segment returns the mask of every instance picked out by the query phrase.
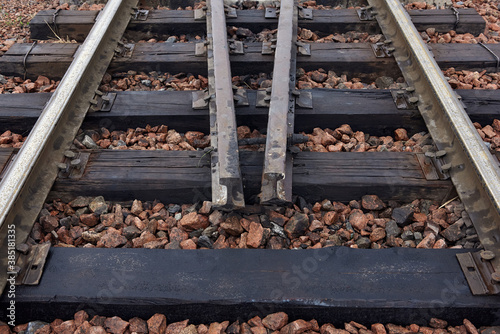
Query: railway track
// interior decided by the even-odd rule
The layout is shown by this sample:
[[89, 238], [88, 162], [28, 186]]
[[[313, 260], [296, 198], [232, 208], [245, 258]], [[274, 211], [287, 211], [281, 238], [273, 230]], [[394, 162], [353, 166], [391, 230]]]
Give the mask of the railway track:
[[[217, 0], [208, 1], [205, 7], [192, 11], [145, 12], [135, 9], [137, 0], [110, 0], [101, 13], [43, 12], [32, 21], [33, 36], [46, 38], [55, 30], [78, 40], [83, 44], [16, 45], [0, 58], [3, 75], [63, 77], [53, 93], [2, 95], [0, 117], [7, 128], [22, 132], [35, 125], [20, 149], [1, 148], [0, 234], [5, 242], [15, 229], [16, 266], [9, 257], [2, 257], [2, 310], [12, 302], [8, 292], [14, 289], [18, 321], [67, 317], [82, 309], [90, 314], [151, 317], [155, 312], [169, 313], [169, 321], [205, 322], [286, 311], [291, 318], [310, 317], [319, 321], [341, 323], [347, 318], [360, 322], [426, 322], [437, 316], [456, 324], [466, 317], [480, 325], [498, 325], [500, 176], [498, 161], [487, 148], [471, 120], [492, 123], [500, 95], [489, 91], [460, 91], [460, 99], [448, 84], [438, 64], [471, 69], [497, 69], [496, 48], [473, 45], [475, 63], [461, 57], [467, 48], [458, 44], [426, 47], [417, 30], [439, 22], [444, 32], [458, 25], [456, 13], [436, 11], [433, 20], [419, 12], [408, 14], [396, 0], [372, 0], [359, 12], [312, 11], [292, 1], [282, 1], [278, 8], [256, 11], [236, 11]], [[362, 202], [350, 203], [347, 232], [369, 243], [350, 243], [358, 248], [382, 246], [372, 239], [377, 224], [355, 219], [355, 215], [376, 219], [387, 206], [380, 200], [406, 202], [424, 197], [448, 205], [456, 194], [467, 212], [460, 225], [448, 224], [433, 235], [422, 221], [419, 240], [409, 226], [414, 210], [396, 224], [412, 235], [413, 246], [374, 250], [333, 247], [310, 234], [302, 240], [298, 230], [315, 232], [311, 224], [342, 215], [347, 206], [337, 203], [363, 198]], [[281, 235], [291, 248], [316, 248], [312, 250], [181, 250], [48, 247], [42, 240], [63, 243], [61, 230], [45, 231], [52, 215], [60, 225], [62, 211], [74, 215], [80, 210], [77, 223], [67, 225], [85, 227], [86, 235], [107, 231], [106, 243], [139, 246], [119, 234], [137, 216], [150, 218], [137, 235], [161, 231], [157, 224], [150, 230], [153, 213], [173, 224], [153, 248], [181, 248], [173, 243], [172, 229], [191, 235], [205, 248], [237, 241], [252, 249], [264, 246], [264, 234]], [[429, 131], [436, 149], [418, 152], [304, 152], [312, 138], [301, 134], [319, 126], [335, 128], [354, 120], [362, 131], [383, 134], [404, 126], [409, 132]], [[85, 138], [79, 128], [142, 127], [151, 124], [166, 124], [180, 131], [204, 131], [211, 140], [195, 151], [81, 149]], [[98, 90], [106, 71], [127, 71], [131, 66], [138, 71], [173, 71], [177, 68], [206, 77], [206, 89], [194, 91], [132, 92], [107, 93]], [[346, 65], [339, 70], [372, 78], [381, 73], [405, 77], [396, 90], [299, 90], [299, 67], [307, 71]], [[386, 39], [373, 45], [321, 45], [297, 40], [299, 27], [337, 31], [353, 20], [372, 33], [381, 31]], [[227, 38], [227, 23], [238, 20], [255, 29], [274, 27], [277, 38], [246, 45]], [[480, 249], [413, 249], [430, 238], [450, 241], [453, 226], [461, 226], [471, 220], [469, 240]], [[196, 43], [141, 43], [131, 46], [121, 42], [122, 36], [170, 35], [175, 29], [206, 34]], [[76, 205], [77, 196], [102, 196], [113, 201], [129, 201], [139, 198], [152, 204], [135, 201], [120, 222], [106, 225], [107, 213], [117, 217], [102, 200]], [[234, 87], [234, 76], [248, 74], [256, 67], [274, 73], [266, 88], [255, 91]], [[228, 212], [223, 230], [233, 231], [214, 243], [204, 232], [213, 225], [211, 212]], [[162, 203], [204, 203], [196, 215], [186, 204], [161, 217]], [[464, 10], [460, 30], [481, 25], [472, 11]], [[352, 140], [345, 132], [314, 129], [314, 136], [339, 135], [338, 142]], [[392, 213], [379, 230], [388, 231], [389, 220], [410, 207], [389, 205]], [[241, 139], [242, 124], [267, 134]], [[57, 54], [61, 57], [53, 68], [40, 68], [40, 64]], [[2, 241], [0, 251], [8, 255], [13, 245]], [[247, 223], [230, 223], [235, 215], [244, 215]], [[343, 205], [337, 216], [325, 208]], [[12, 288], [9, 278], [15, 278], [22, 285]], [[50, 31], [40, 22], [53, 19]], [[35, 239], [37, 227], [48, 233]], [[154, 132], [134, 129], [126, 134]], [[243, 230], [247, 230], [247, 242], [241, 242]], [[84, 209], [99, 204], [101, 211]], [[205, 135], [194, 134], [197, 140], [208, 139]], [[254, 152], [239, 148], [257, 146]], [[71, 27], [76, 16], [81, 25]]]

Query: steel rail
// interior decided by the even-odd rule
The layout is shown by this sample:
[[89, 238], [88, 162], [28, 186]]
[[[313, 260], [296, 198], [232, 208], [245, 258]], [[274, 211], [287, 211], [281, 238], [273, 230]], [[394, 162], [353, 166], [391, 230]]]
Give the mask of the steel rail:
[[64, 151], [69, 149], [76, 134], [82, 123], [101, 80], [114, 54], [115, 49], [128, 24], [133, 8], [139, 0], [110, 0], [106, 5], [62, 80], [59, 86], [47, 104], [22, 147], [7, 171], [0, 185], [0, 291], [4, 288], [6, 283], [7, 267], [7, 227], [15, 224], [17, 244], [25, 242], [58, 173], [57, 165], [64, 157]]
[[274, 62], [272, 87], [267, 132], [264, 167], [260, 198], [261, 203], [271, 203], [276, 204], [291, 201], [292, 197], [291, 185], [292, 181], [292, 156], [287, 153], [288, 139], [292, 136], [294, 129], [294, 117], [295, 99], [291, 93], [295, 86], [297, 21], [297, 7], [294, 0], [282, 0], [280, 6], [280, 13], [278, 25], [278, 31]]
[[[368, 0], [374, 11], [378, 22], [386, 38], [391, 41], [394, 47], [394, 56], [408, 84], [414, 87], [418, 101], [418, 108], [439, 150], [445, 152], [443, 169], [448, 172], [462, 201], [474, 224], [481, 242], [485, 249], [494, 253], [490, 275], [500, 275], [500, 170], [466, 113], [461, 103], [448, 83], [402, 5], [398, 0]], [[490, 285], [483, 293], [495, 293], [495, 287]]]
[[239, 152], [237, 134], [237, 130], [230, 63], [229, 58], [229, 48], [227, 40], [226, 20], [223, 0], [208, 0], [207, 5], [207, 37], [208, 41], [207, 50], [207, 56], [209, 79], [209, 94], [210, 98], [209, 107], [210, 112], [211, 142], [213, 148], [212, 155], [212, 201], [215, 207], [231, 210], [245, 207], [243, 187], [239, 162]]

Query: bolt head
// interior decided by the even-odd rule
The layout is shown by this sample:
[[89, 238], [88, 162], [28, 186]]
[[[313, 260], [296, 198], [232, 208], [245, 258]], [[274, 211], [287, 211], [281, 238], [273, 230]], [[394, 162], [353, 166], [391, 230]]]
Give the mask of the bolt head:
[[495, 258], [495, 254], [491, 251], [487, 250], [485, 250], [481, 252], [480, 255], [483, 260], [491, 260]]
[[81, 160], [79, 159], [75, 159], [71, 161], [70, 164], [73, 167], [79, 166], [81, 164]]
[[68, 151], [70, 150], [66, 151], [65, 150], [64, 155], [66, 158], [70, 158], [70, 159], [75, 157], [76, 155], [77, 154], [72, 151]]
[[66, 163], [57, 163], [57, 166], [59, 170], [65, 170], [67, 167]]
[[491, 274], [492, 282], [494, 283], [500, 283], [500, 274], [499, 272], [495, 272]]

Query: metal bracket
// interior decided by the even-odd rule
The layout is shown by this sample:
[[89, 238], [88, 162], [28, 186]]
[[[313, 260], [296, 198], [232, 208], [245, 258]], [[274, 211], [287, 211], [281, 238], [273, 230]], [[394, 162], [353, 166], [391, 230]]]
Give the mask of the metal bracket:
[[391, 90], [391, 94], [393, 98], [393, 100], [397, 108], [397, 109], [402, 110], [417, 109], [416, 102], [418, 102], [418, 100], [414, 95], [414, 89], [411, 87], [406, 88], [408, 89], [402, 90]]
[[370, 44], [372, 49], [374, 53], [377, 58], [387, 58], [392, 57], [392, 52], [394, 52], [395, 48], [390, 46], [386, 43], [380, 42], [378, 42], [374, 44]]
[[296, 89], [292, 91], [292, 95], [295, 96], [295, 102], [296, 106], [303, 108], [310, 109], [314, 108], [313, 107], [312, 92], [308, 91], [300, 91]]
[[276, 48], [276, 39], [272, 39], [271, 41], [262, 43], [262, 49], [261, 54], [266, 55], [273, 55]]
[[112, 92], [104, 93], [100, 91], [96, 91], [96, 96], [95, 94], [94, 99], [90, 101], [91, 105], [89, 111], [90, 112], [110, 112], [116, 98], [117, 94]]
[[16, 285], [38, 285], [41, 277], [48, 253], [51, 245], [49, 241], [45, 243], [30, 246], [26, 244], [17, 245], [16, 249], [21, 253], [16, 263], [16, 268], [9, 268], [8, 275], [16, 275]]
[[278, 18], [279, 10], [277, 8], [269, 7], [265, 9], [265, 18], [268, 19], [276, 19]]
[[244, 55], [245, 53], [244, 49], [244, 45], [242, 41], [228, 40], [228, 45], [230, 54]]
[[444, 159], [442, 158], [446, 155], [446, 151], [439, 151], [435, 152], [426, 152], [425, 154], [421, 153], [416, 154], [418, 161], [426, 179], [427, 180], [446, 180], [450, 178], [450, 176], [448, 172], [451, 167], [450, 164], [445, 163]]
[[302, 56], [311, 56], [311, 47], [310, 43], [298, 42], [296, 42], [297, 49], [297, 53]]
[[225, 8], [224, 9], [226, 16], [226, 18], [238, 18], [236, 9], [227, 5], [224, 5]]
[[259, 90], [257, 91], [256, 102], [256, 107], [261, 108], [268, 108], [270, 107], [271, 93], [272, 90], [271, 87], [270, 87], [265, 90]]
[[115, 57], [131, 58], [135, 47], [135, 44], [129, 43], [126, 44], [119, 42], [117, 47], [115, 49]]
[[77, 179], [81, 177], [84, 172], [90, 156], [90, 153], [86, 152], [74, 152], [69, 150], [64, 153], [65, 157], [64, 162], [58, 164], [59, 171], [58, 178], [65, 179]]
[[206, 57], [207, 55], [207, 43], [209, 42], [197, 42], [199, 43], [195, 43], [195, 56], [198, 57]]
[[497, 277], [489, 260], [494, 257], [494, 253], [486, 250], [486, 251], [471, 253], [463, 253], [455, 254], [458, 260], [469, 285], [469, 287], [473, 295], [491, 295], [500, 293], [500, 286], [498, 283]]
[[197, 21], [205, 20], [206, 18], [206, 12], [207, 8], [205, 5], [204, 7], [196, 9], [194, 9], [194, 20]]
[[235, 107], [238, 107], [249, 106], [249, 102], [247, 92], [245, 89], [234, 86], [233, 87], [233, 98], [235, 103]]
[[299, 19], [313, 20], [313, 12], [311, 8], [305, 8], [301, 6], [298, 6], [298, 11]]
[[193, 91], [192, 94], [192, 109], [199, 110], [204, 109], [208, 109], [208, 105], [210, 100], [211, 100], [212, 96], [210, 96], [208, 90], [200, 90], [198, 91]]
[[134, 9], [133, 16], [132, 20], [141, 21], [146, 21], [148, 17], [149, 13], [149, 10], [139, 9]]
[[357, 13], [360, 20], [361, 21], [368, 21], [375, 20], [375, 18], [373, 14], [372, 13], [372, 6], [368, 6], [366, 7], [362, 7], [358, 9], [357, 8]]

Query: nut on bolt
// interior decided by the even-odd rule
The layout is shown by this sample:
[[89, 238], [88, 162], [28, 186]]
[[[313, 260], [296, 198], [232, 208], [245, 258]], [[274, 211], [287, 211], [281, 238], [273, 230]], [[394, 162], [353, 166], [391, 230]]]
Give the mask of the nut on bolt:
[[66, 170], [67, 168], [67, 164], [62, 162], [58, 163], [57, 162], [57, 166], [59, 170]]
[[71, 167], [79, 169], [81, 166], [81, 160], [79, 159], [72, 159], [70, 163]]
[[500, 283], [500, 274], [499, 272], [495, 272], [491, 274], [491, 278], [493, 283], [497, 284]]
[[67, 150], [67, 151], [64, 152], [64, 156], [69, 159], [73, 159], [76, 155], [76, 153], [72, 151]]

